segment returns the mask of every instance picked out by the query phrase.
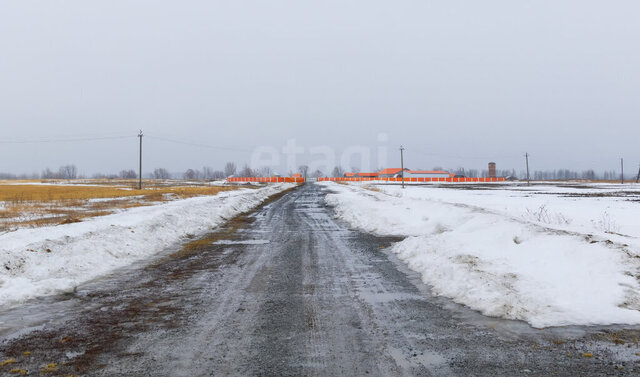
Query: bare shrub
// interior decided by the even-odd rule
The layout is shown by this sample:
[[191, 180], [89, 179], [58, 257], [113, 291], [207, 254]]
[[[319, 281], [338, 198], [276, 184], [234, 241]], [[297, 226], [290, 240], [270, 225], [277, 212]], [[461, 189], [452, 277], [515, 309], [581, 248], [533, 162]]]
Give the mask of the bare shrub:
[[600, 229], [606, 233], [618, 233], [619, 227], [617, 223], [609, 213], [606, 210], [598, 219], [590, 221]]
[[120, 178], [127, 179], [133, 179], [137, 178], [137, 174], [134, 170], [130, 169], [128, 170], [124, 170], [120, 171], [119, 176]]
[[152, 174], [152, 178], [155, 179], [168, 179], [170, 178], [170, 174], [169, 173], [166, 169], [162, 168], [155, 168]]
[[553, 213], [548, 210], [546, 204], [542, 204], [537, 209], [533, 210], [526, 208], [526, 217], [533, 220], [541, 223], [550, 224], [570, 224], [571, 220], [569, 219], [561, 213]]
[[236, 166], [236, 164], [232, 162], [227, 162], [224, 168], [224, 173], [226, 177], [227, 177], [231, 176], [235, 174], [237, 169]]

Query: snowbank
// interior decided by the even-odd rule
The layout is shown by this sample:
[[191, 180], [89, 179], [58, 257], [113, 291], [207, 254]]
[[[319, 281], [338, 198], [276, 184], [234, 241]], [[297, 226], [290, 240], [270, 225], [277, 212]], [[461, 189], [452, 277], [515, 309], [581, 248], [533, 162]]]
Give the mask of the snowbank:
[[[638, 248], [595, 235], [551, 228], [537, 220], [515, 215], [509, 209], [509, 199], [505, 199], [506, 205], [499, 205], [498, 194], [490, 194], [491, 200], [484, 200], [478, 191], [439, 192], [431, 196], [435, 188], [411, 187], [404, 190], [397, 188], [380, 188], [388, 192], [375, 192], [358, 187], [326, 183], [336, 193], [327, 195], [327, 203], [335, 207], [336, 215], [354, 226], [375, 234], [408, 236], [405, 240], [396, 244], [392, 249], [412, 269], [420, 273], [424, 282], [432, 287], [433, 293], [449, 297], [487, 315], [527, 321], [534, 327], [543, 327], [575, 324], [582, 325], [609, 324], [640, 324], [640, 262]], [[582, 229], [589, 221], [576, 218], [577, 229]], [[443, 200], [443, 196], [455, 196], [456, 201], [452, 203]], [[627, 206], [637, 211], [637, 203], [627, 202]], [[621, 224], [627, 229], [632, 228], [626, 224]], [[554, 200], [566, 200], [556, 196]]]
[[540, 225], [549, 228], [585, 234], [592, 234], [624, 244], [631, 244], [635, 250], [640, 250], [640, 227], [637, 220], [640, 198], [640, 185], [591, 184], [576, 186], [558, 186], [548, 185], [540, 186], [506, 187], [470, 190], [432, 187], [422, 187], [404, 191], [397, 186], [380, 187], [383, 191], [393, 195], [400, 195], [416, 199], [427, 199], [444, 203], [471, 207], [511, 217]]
[[181, 241], [188, 234], [197, 236], [206, 233], [226, 220], [238, 214], [254, 208], [270, 196], [293, 186], [292, 184], [279, 184], [257, 189], [242, 189], [220, 193], [215, 196], [196, 197], [148, 207], [132, 208], [116, 214], [90, 219], [84, 222], [31, 229], [22, 229], [0, 236], [0, 290], [0, 305], [6, 306], [19, 303], [32, 297], [58, 293], [69, 290], [80, 284], [147, 257], [157, 254]]

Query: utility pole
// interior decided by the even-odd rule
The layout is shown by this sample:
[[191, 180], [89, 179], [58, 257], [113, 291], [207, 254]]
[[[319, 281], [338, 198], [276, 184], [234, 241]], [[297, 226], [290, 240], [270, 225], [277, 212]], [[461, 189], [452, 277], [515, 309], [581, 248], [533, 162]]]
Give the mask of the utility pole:
[[639, 183], [640, 179], [640, 167], [639, 165], [638, 173], [636, 179], [636, 183]]
[[138, 136], [139, 138], [139, 172], [138, 189], [141, 190], [142, 188], [142, 142], [143, 134], [141, 129]]
[[620, 159], [621, 165], [621, 184], [624, 184], [624, 171], [623, 158]]
[[526, 166], [527, 174], [526, 172], [527, 182], [528, 186], [530, 186], [530, 179], [529, 168], [528, 157], [529, 157], [528, 153], [525, 153], [526, 162]]
[[404, 181], [404, 173], [403, 156], [403, 152], [405, 148], [401, 145], [400, 149], [401, 155], [401, 172], [402, 182], [402, 186], [403, 190], [405, 188]]

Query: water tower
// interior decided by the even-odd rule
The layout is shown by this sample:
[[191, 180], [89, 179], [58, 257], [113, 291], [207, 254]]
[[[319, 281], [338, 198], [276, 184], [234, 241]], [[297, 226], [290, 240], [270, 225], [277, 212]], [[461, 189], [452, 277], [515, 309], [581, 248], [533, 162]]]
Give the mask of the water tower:
[[489, 178], [495, 178], [497, 177], [496, 172], [496, 163], [494, 162], [489, 162], [488, 167], [488, 174]]

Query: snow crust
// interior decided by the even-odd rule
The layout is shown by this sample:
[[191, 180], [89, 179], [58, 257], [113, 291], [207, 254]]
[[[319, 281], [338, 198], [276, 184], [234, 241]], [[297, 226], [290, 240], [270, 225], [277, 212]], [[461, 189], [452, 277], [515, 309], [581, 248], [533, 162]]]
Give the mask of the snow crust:
[[535, 327], [576, 325], [640, 324], [640, 228], [636, 219], [640, 205], [626, 196], [605, 197], [565, 195], [590, 193], [590, 189], [548, 187], [463, 190], [454, 188], [418, 187], [375, 186], [380, 192], [328, 182], [323, 184], [336, 193], [326, 196], [327, 203], [335, 208], [336, 215], [353, 226], [374, 234], [408, 236], [391, 249], [412, 269], [420, 273], [424, 283], [430, 285], [434, 294], [449, 297], [486, 315], [526, 321]]
[[0, 305], [5, 307], [15, 305], [34, 297], [59, 293], [71, 290], [78, 285], [107, 274], [118, 268], [165, 252], [190, 237], [202, 235], [236, 215], [254, 208], [270, 196], [293, 186], [293, 184], [276, 184], [257, 189], [244, 189], [222, 192], [214, 196], [202, 196], [145, 207], [131, 208], [115, 214], [89, 219], [83, 222], [30, 229], [21, 229], [0, 236]]

